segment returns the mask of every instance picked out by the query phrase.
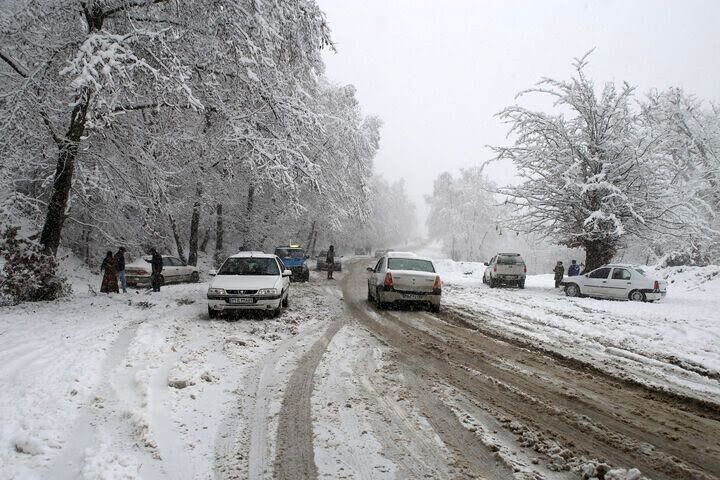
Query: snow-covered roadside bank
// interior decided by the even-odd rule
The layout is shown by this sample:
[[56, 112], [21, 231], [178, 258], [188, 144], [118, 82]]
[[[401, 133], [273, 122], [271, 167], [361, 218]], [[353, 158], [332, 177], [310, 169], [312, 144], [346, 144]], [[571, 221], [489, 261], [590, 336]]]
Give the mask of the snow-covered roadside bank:
[[554, 289], [552, 275], [529, 275], [525, 290], [510, 288], [491, 289], [481, 283], [485, 266], [480, 263], [439, 260], [435, 263], [444, 280], [445, 305], [453, 312], [501, 335], [522, 339], [569, 357], [584, 361], [619, 376], [716, 403], [720, 395], [720, 295], [720, 277], [717, 267], [664, 269], [657, 273], [669, 280], [668, 297], [657, 303], [641, 303], [566, 297], [561, 290]]
[[[292, 289], [291, 308], [278, 319], [252, 318], [208, 321], [204, 297], [207, 284], [169, 285], [158, 294], [96, 295], [78, 292], [68, 300], [3, 308], [0, 314], [0, 399], [2, 423], [0, 434], [0, 479], [48, 478], [49, 471], [56, 478], [212, 478], [216, 468], [222, 469], [223, 459], [217, 459], [218, 445], [247, 448], [251, 412], [243, 409], [256, 366], [287, 339], [298, 338], [320, 319], [312, 313], [317, 301], [303, 285]], [[231, 419], [236, 432], [225, 428]], [[81, 292], [83, 284], [78, 282], [75, 291]], [[246, 463], [239, 471], [248, 472]]]

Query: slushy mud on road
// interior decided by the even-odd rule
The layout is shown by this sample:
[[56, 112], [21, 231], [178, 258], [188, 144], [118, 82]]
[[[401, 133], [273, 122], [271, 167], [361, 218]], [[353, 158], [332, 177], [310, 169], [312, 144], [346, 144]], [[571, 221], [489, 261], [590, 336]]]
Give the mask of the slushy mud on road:
[[273, 471], [276, 478], [420, 478], [555, 479], [588, 478], [613, 469], [618, 478], [707, 479], [720, 478], [720, 414], [713, 407], [652, 392], [573, 362], [568, 362], [470, 329], [443, 313], [437, 315], [421, 310], [378, 310], [367, 302], [365, 262], [360, 260], [350, 263], [336, 286], [330, 281], [322, 290], [334, 316], [317, 333], [290, 375], [279, 414]]

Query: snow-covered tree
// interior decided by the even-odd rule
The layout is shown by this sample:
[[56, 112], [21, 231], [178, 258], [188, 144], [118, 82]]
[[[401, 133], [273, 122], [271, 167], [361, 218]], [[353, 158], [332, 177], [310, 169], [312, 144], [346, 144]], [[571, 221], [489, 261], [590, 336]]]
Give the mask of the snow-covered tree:
[[518, 209], [511, 226], [519, 231], [544, 235], [563, 246], [585, 249], [587, 268], [593, 268], [610, 261], [626, 239], [649, 238], [661, 232], [682, 235], [692, 219], [694, 210], [686, 198], [675, 196], [668, 188], [667, 172], [663, 165], [659, 138], [640, 125], [637, 109], [633, 103], [634, 89], [626, 84], [619, 87], [607, 82], [599, 92], [586, 73], [587, 56], [574, 61], [575, 75], [569, 80], [544, 79], [535, 88], [522, 92], [518, 96], [534, 93], [548, 97], [554, 102], [555, 112], [546, 113], [514, 104], [498, 114], [508, 124], [515, 143], [511, 147], [496, 147], [497, 159], [512, 160], [522, 181], [517, 185], [501, 189], [508, 203]]

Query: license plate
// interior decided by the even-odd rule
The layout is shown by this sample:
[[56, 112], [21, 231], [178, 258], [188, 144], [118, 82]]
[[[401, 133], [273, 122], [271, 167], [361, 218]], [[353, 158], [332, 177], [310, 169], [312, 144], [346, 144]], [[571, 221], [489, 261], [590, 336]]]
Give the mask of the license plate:
[[505, 275], [505, 278], [512, 279], [514, 279], [518, 277], [515, 275]]
[[229, 299], [229, 303], [234, 304], [248, 304], [253, 303], [253, 298], [247, 297], [234, 297]]
[[403, 297], [404, 299], [411, 300], [422, 300], [424, 296], [420, 295], [408, 294], [404, 294]]

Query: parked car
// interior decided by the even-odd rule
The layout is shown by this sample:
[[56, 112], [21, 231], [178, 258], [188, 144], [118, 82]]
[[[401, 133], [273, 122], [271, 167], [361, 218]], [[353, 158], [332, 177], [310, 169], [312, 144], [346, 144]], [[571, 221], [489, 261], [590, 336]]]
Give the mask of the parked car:
[[435, 312], [440, 311], [442, 288], [441, 278], [436, 272], [432, 261], [407, 252], [389, 252], [376, 263], [375, 267], [368, 267], [368, 300], [375, 302], [378, 308], [383, 308], [388, 305], [394, 304], [417, 303], [426, 304]]
[[483, 264], [487, 267], [483, 275], [483, 283], [488, 284], [491, 288], [495, 288], [501, 285], [516, 285], [523, 290], [525, 285], [527, 270], [525, 263], [521, 255], [517, 253], [499, 253]]
[[307, 260], [309, 257], [300, 245], [291, 245], [287, 246], [280, 246], [275, 248], [274, 254], [280, 258], [285, 267], [291, 271], [292, 275], [291, 280], [296, 281], [305, 282], [309, 281], [309, 269], [307, 265]]
[[[323, 250], [319, 254], [316, 258], [316, 269], [319, 271], [323, 270], [327, 270], [328, 268], [326, 260], [327, 256], [327, 251]], [[336, 256], [334, 264], [334, 271], [342, 271], [342, 264], [341, 257]]]
[[370, 255], [372, 250], [368, 247], [360, 247], [354, 249], [354, 255], [359, 256], [363, 256]]
[[289, 295], [291, 271], [285, 268], [282, 262], [276, 255], [259, 252], [241, 252], [226, 259], [217, 271], [211, 270], [209, 273], [211, 277], [207, 293], [208, 305], [208, 314], [210, 318], [215, 318], [223, 312], [238, 310], [258, 310], [271, 312], [274, 316], [278, 316], [289, 303]]
[[[188, 265], [179, 258], [172, 256], [162, 256], [163, 262], [163, 268], [160, 279], [161, 284], [188, 282], [199, 282], [199, 271], [197, 267]], [[138, 287], [151, 285], [151, 256], [144, 256], [134, 261], [127, 264], [125, 269], [128, 286]]]
[[659, 300], [665, 297], [667, 289], [667, 282], [653, 277], [641, 267], [627, 264], [608, 264], [581, 276], [566, 277], [561, 283], [565, 290], [566, 295], [572, 297], [585, 296], [601, 298], [620, 299], [643, 302]]

